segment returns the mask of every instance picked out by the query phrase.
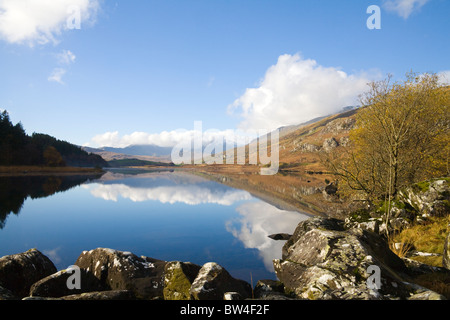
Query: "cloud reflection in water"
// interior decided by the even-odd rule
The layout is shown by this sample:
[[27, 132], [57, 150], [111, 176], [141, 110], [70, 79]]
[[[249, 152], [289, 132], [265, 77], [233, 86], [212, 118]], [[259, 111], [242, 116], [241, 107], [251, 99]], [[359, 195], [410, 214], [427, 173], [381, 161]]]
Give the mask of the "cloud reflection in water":
[[216, 183], [200, 180], [186, 180], [185, 176], [182, 181], [179, 176], [173, 176], [174, 179], [144, 179], [139, 180], [121, 179], [114, 181], [107, 181], [84, 186], [94, 196], [109, 201], [117, 202], [121, 198], [130, 200], [134, 202], [158, 201], [164, 204], [184, 203], [188, 205], [213, 204], [228, 206], [237, 205], [236, 210], [239, 216], [226, 221], [225, 226], [226, 230], [242, 243], [245, 248], [258, 250], [259, 255], [262, 260], [267, 271], [273, 272], [273, 259], [281, 257], [282, 246], [286, 242], [272, 240], [267, 236], [277, 233], [293, 233], [298, 223], [311, 217], [295, 211], [282, 210], [270, 204], [255, 198], [247, 191], [235, 189]]
[[99, 184], [91, 187], [90, 191], [93, 196], [106, 200], [118, 202], [119, 197], [135, 202], [154, 201], [158, 201], [162, 203], [168, 203], [173, 204], [179, 202], [191, 205], [197, 205], [207, 203], [217, 204], [229, 206], [239, 201], [252, 199], [251, 195], [245, 191], [229, 189], [215, 190], [205, 187], [193, 185], [162, 186], [149, 188], [134, 187], [123, 184], [113, 184], [105, 185]]
[[273, 271], [273, 265], [272, 260], [281, 257], [282, 247], [286, 241], [275, 241], [267, 236], [277, 233], [287, 233], [292, 234], [300, 221], [304, 221], [310, 217], [307, 215], [292, 211], [281, 210], [267, 203], [261, 201], [259, 202], [250, 202], [240, 205], [237, 209], [241, 217], [238, 219], [227, 221], [226, 227], [229, 232], [243, 243], [246, 248], [253, 248], [258, 250], [266, 268], [269, 271]]

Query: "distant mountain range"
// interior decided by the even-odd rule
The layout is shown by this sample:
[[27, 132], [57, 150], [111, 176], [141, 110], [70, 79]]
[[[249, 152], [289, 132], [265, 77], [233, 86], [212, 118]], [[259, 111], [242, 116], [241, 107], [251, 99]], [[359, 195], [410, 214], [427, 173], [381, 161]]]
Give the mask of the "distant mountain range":
[[159, 157], [163, 157], [170, 156], [172, 149], [171, 147], [162, 147], [154, 145], [131, 145], [124, 148], [105, 147], [101, 148], [104, 151], [116, 153], [133, 155], [144, 156]]
[[[171, 162], [172, 147], [163, 147], [151, 144], [145, 145], [131, 145], [123, 148], [111, 147], [92, 148], [88, 147], [83, 147], [81, 148], [87, 152], [99, 155], [107, 161], [134, 159], [146, 161], [167, 162]], [[308, 128], [310, 126], [315, 124], [326, 123], [331, 119], [345, 117], [349, 115], [353, 115], [360, 106], [346, 106], [339, 112], [334, 115], [329, 115], [312, 119], [302, 124], [286, 126], [279, 128], [280, 136], [280, 147], [286, 142], [286, 137], [297, 136], [295, 134], [304, 135], [304, 128]], [[285, 145], [281, 148], [284, 149]]]
[[132, 145], [127, 147], [122, 148], [106, 147], [99, 148], [83, 147], [83, 149], [87, 152], [99, 155], [107, 161], [118, 160], [131, 159], [135, 159], [149, 161], [170, 162], [172, 147], [161, 147], [154, 145]]

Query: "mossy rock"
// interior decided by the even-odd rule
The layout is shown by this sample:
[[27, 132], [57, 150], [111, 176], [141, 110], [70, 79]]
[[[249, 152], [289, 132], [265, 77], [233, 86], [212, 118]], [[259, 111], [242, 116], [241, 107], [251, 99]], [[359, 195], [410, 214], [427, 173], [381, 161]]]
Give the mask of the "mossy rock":
[[166, 264], [165, 268], [164, 285], [163, 293], [164, 297], [164, 300], [192, 300], [190, 292], [190, 288], [198, 273], [201, 267], [192, 263], [186, 262], [173, 261]]

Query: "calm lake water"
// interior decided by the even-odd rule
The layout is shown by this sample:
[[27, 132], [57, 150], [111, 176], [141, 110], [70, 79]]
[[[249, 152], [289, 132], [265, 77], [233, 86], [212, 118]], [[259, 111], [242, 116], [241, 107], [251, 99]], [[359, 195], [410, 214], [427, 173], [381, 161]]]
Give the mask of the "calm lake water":
[[133, 252], [135, 254], [168, 261], [188, 261], [201, 265], [207, 262], [217, 262], [229, 271], [233, 276], [250, 282], [250, 274], [255, 282], [260, 279], [276, 279], [271, 260], [281, 257], [281, 251], [284, 241], [274, 241], [267, 236], [274, 233], [292, 233], [299, 222], [310, 217], [298, 212], [281, 210], [268, 203], [254, 197], [246, 191], [232, 188], [188, 173], [178, 172], [159, 172], [135, 174], [121, 173], [111, 171], [100, 177], [30, 177], [0, 178], [0, 256], [23, 252], [34, 247], [49, 257], [58, 269], [63, 269], [73, 264], [82, 251], [101, 247]]

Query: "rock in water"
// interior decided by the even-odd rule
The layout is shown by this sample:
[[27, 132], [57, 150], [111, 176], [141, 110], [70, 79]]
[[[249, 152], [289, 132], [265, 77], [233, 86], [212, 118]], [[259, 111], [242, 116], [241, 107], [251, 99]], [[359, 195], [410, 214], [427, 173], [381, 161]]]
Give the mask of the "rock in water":
[[225, 292], [236, 292], [244, 299], [251, 297], [251, 286], [245, 281], [233, 278], [226, 270], [216, 263], [211, 262], [203, 265], [191, 286], [190, 293], [195, 300], [223, 300]]
[[6, 256], [0, 258], [0, 285], [12, 292], [16, 296], [22, 298], [28, 296], [31, 287], [35, 282], [56, 272], [57, 270], [51, 260], [36, 249], [32, 249], [22, 253]]
[[283, 240], [289, 240], [292, 236], [292, 235], [284, 233], [276, 233], [278, 234], [274, 234], [267, 236], [270, 238], [277, 241], [281, 240], [285, 241]]
[[99, 248], [97, 249], [83, 252], [76, 261], [75, 265], [90, 272], [100, 280], [101, 285], [109, 290], [130, 290], [135, 295], [137, 299], [151, 299], [163, 297], [163, 275], [166, 262], [159, 260], [146, 257], [139, 257], [129, 252], [125, 252], [109, 249]]
[[80, 272], [80, 289], [74, 288], [70, 288], [67, 284], [73, 273], [67, 270], [62, 270], [56, 273], [46, 277], [33, 284], [30, 290], [30, 296], [35, 297], [41, 297], [56, 298], [69, 295], [81, 294], [87, 292], [100, 291], [104, 289], [101, 284], [99, 279], [95, 277], [92, 273], [83, 269]]
[[190, 288], [193, 282], [197, 276], [201, 266], [192, 263], [186, 262], [172, 261], [174, 262], [168, 262], [165, 267], [164, 278], [164, 300], [191, 300]]

